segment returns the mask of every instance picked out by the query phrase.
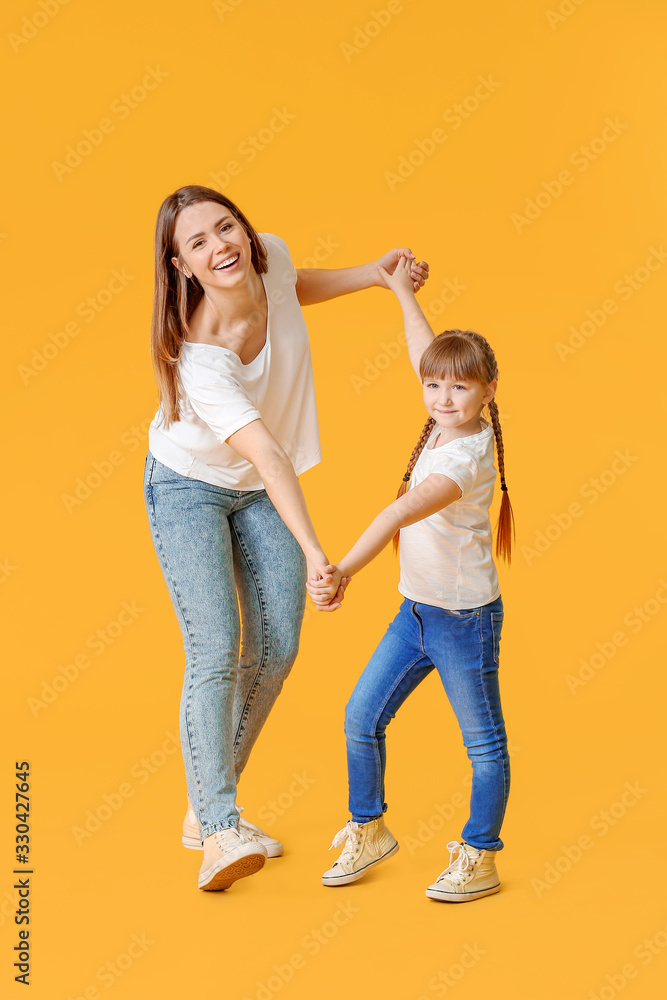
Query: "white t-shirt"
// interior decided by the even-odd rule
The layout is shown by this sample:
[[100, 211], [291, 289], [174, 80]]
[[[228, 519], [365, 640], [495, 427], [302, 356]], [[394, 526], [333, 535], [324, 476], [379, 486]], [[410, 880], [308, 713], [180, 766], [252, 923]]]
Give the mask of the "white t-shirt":
[[149, 428], [149, 449], [158, 461], [181, 474], [225, 488], [243, 491], [261, 489], [263, 484], [256, 469], [225, 442], [230, 435], [255, 419], [261, 418], [269, 430], [286, 451], [298, 476], [321, 461], [321, 454], [312, 365], [307, 328], [295, 290], [297, 275], [285, 241], [273, 234], [259, 233], [267, 251], [268, 271], [262, 275], [268, 306], [266, 343], [255, 359], [245, 366], [236, 353], [218, 345], [184, 341], [178, 363], [184, 394], [180, 404], [180, 419], [165, 429], [163, 406], [159, 407]]
[[431, 447], [440, 430], [435, 426], [415, 465], [408, 488], [416, 488], [430, 473], [439, 473], [455, 481], [462, 491], [462, 496], [439, 511], [400, 530], [400, 573], [399, 592], [410, 600], [451, 610], [459, 610], [481, 606], [495, 600], [500, 594], [496, 569], [492, 554], [492, 530], [489, 515], [496, 472], [494, 464], [494, 437], [492, 425], [481, 418], [483, 429], [477, 433], [450, 441], [435, 448]]

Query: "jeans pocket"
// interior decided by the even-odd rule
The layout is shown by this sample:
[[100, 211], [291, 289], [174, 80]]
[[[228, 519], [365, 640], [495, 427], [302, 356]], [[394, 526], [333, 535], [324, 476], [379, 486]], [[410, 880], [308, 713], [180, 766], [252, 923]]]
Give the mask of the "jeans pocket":
[[504, 613], [505, 612], [493, 612], [491, 616], [491, 620], [493, 640], [493, 658], [495, 663], [498, 664], [499, 660], [499, 646], [501, 635]]

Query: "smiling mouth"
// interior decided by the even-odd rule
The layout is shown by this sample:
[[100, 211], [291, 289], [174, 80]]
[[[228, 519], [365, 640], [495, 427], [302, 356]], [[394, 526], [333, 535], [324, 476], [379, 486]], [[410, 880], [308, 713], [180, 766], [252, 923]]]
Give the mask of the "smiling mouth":
[[223, 270], [228, 268], [232, 266], [239, 258], [239, 254], [237, 253], [212, 269], [217, 270]]

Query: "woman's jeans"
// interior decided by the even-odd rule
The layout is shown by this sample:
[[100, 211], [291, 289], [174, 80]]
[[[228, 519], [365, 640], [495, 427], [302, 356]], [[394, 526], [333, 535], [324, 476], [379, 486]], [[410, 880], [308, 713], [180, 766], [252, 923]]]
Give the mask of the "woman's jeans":
[[180, 736], [188, 790], [203, 838], [221, 829], [238, 825], [239, 814], [235, 808], [236, 785], [250, 753], [296, 657], [305, 604], [306, 560], [299, 546], [263, 489], [249, 492], [225, 489], [182, 475], [158, 462], [149, 450], [145, 461], [144, 494], [152, 538], [182, 634], [185, 652], [185, 671], [180, 708]]
[[462, 839], [475, 848], [497, 851], [504, 847], [499, 835], [509, 793], [510, 772], [506, 733], [501, 708], [498, 680], [499, 643], [503, 618], [503, 605], [500, 597], [485, 606], [452, 612], [404, 599], [397, 614], [363, 672], [345, 709], [349, 789], [349, 807], [353, 820], [363, 824], [379, 817], [388, 809], [385, 800], [385, 729], [402, 703], [433, 668], [437, 669], [459, 724], [473, 771], [469, 818], [462, 832]]

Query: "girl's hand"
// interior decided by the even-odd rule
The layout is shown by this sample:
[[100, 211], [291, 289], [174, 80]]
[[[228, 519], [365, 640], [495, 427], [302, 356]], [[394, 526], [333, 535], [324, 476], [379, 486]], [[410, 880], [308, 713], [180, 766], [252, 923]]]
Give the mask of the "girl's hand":
[[338, 590], [342, 577], [342, 573], [334, 566], [330, 565], [325, 568], [325, 574], [316, 579], [309, 575], [306, 585], [307, 590], [316, 606], [320, 606], [328, 604], [332, 601]]
[[415, 293], [414, 283], [411, 271], [411, 263], [409, 258], [401, 255], [392, 273], [388, 272], [382, 265], [378, 265], [377, 270], [384, 282], [398, 297], [408, 295], [412, 297]]
[[400, 260], [407, 260], [410, 265], [409, 272], [412, 279], [411, 289], [416, 293], [423, 286], [429, 275], [429, 265], [424, 261], [416, 262], [414, 255], [408, 248], [395, 248], [382, 256], [376, 262], [376, 272], [378, 276], [377, 285], [381, 287], [392, 287], [387, 280], [387, 275], [393, 275]]

